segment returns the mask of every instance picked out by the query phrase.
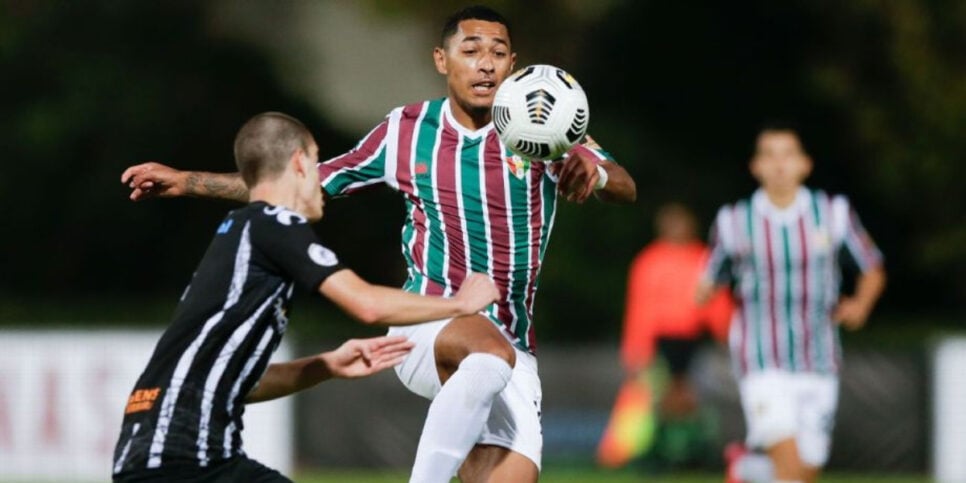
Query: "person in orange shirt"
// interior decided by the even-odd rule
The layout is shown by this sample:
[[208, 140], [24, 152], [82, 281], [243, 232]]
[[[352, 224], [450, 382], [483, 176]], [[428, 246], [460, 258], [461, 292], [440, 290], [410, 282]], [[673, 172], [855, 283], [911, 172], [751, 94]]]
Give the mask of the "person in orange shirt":
[[682, 417], [693, 413], [696, 408], [695, 398], [687, 382], [687, 370], [695, 351], [708, 333], [717, 341], [725, 342], [731, 315], [732, 302], [726, 290], [719, 290], [706, 305], [699, 307], [693, 297], [709, 255], [709, 249], [698, 236], [697, 221], [693, 213], [681, 203], [667, 203], [658, 210], [656, 220], [657, 238], [641, 250], [630, 265], [621, 350], [621, 360], [628, 377], [635, 378], [643, 371], [650, 367], [657, 351], [666, 360], [671, 376], [670, 385], [660, 406], [667, 417]]
[[[698, 348], [708, 339], [708, 335], [720, 342], [726, 341], [733, 303], [726, 289], [716, 292], [706, 305], [698, 306], [693, 296], [706, 265], [709, 249], [699, 236], [696, 217], [690, 209], [679, 203], [667, 203], [659, 208], [655, 217], [656, 238], [639, 252], [630, 265], [620, 355], [626, 378], [615, 402], [610, 421], [598, 448], [598, 463], [608, 467], [619, 467], [640, 456], [658, 443], [654, 440], [660, 424], [667, 430], [676, 422], [689, 422], [697, 419], [699, 407], [697, 398], [688, 380], [689, 365]], [[653, 387], [652, 370], [659, 356], [666, 363], [668, 378], [667, 386]], [[652, 397], [660, 397], [656, 404], [652, 404]]]

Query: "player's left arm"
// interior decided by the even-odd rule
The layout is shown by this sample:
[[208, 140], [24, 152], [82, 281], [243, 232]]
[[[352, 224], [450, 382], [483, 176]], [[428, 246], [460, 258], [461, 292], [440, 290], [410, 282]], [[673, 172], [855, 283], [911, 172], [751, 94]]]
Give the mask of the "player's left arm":
[[856, 330], [864, 326], [876, 303], [884, 290], [886, 283], [886, 274], [884, 268], [880, 264], [863, 272], [857, 278], [854, 294], [848, 296], [844, 296], [840, 298], [833, 315], [833, 319], [846, 329]]
[[270, 364], [256, 386], [246, 397], [246, 403], [252, 403], [266, 401], [286, 396], [314, 386], [330, 378], [356, 378], [368, 376], [399, 364], [412, 348], [414, 344], [402, 336], [383, 336], [374, 338], [349, 340], [334, 350], [287, 362]]
[[842, 236], [844, 251], [860, 270], [853, 293], [840, 298], [833, 312], [833, 319], [848, 330], [855, 330], [864, 326], [876, 303], [883, 293], [886, 283], [886, 274], [883, 261], [883, 256], [863, 226], [854, 210], [853, 211], [842, 197], [833, 203], [843, 205], [837, 211], [844, 214], [838, 217], [844, 221]]
[[628, 203], [636, 201], [636, 185], [633, 179], [624, 168], [615, 162], [590, 136], [586, 136], [584, 142], [573, 147], [561, 161], [557, 169], [558, 185], [561, 192], [565, 194], [568, 201], [583, 203], [593, 194], [602, 201]]

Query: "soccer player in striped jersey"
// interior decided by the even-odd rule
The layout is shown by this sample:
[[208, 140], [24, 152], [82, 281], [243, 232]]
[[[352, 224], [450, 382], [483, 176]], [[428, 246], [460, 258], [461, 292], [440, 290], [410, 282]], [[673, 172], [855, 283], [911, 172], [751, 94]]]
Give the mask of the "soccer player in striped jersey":
[[[441, 320], [391, 332], [404, 335], [417, 344], [412, 353], [396, 370], [408, 389], [432, 400], [417, 451], [410, 481], [422, 483], [448, 482], [457, 471], [464, 481], [537, 481], [543, 444], [540, 419], [541, 392], [536, 360], [536, 335], [532, 322], [538, 278], [554, 219], [558, 194], [580, 204], [592, 196], [611, 202], [630, 202], [636, 198], [636, 187], [630, 175], [589, 137], [558, 161], [520, 159], [502, 145], [492, 124], [491, 109], [497, 87], [512, 72], [516, 56], [512, 48], [509, 22], [500, 14], [485, 6], [470, 6], [450, 15], [443, 27], [440, 45], [432, 51], [436, 70], [446, 78], [448, 96], [395, 108], [350, 151], [319, 165], [323, 189], [331, 196], [350, 194], [362, 187], [384, 184], [404, 196], [407, 213], [402, 230], [402, 252], [409, 268], [405, 290], [430, 295], [446, 295], [458, 290], [466, 273], [477, 271], [488, 273], [499, 287], [500, 300], [481, 314]], [[132, 187], [131, 199], [185, 195], [240, 199], [246, 191], [236, 175], [177, 171], [154, 162], [128, 167], [121, 179]]]
[[[712, 251], [698, 299], [704, 301], [715, 284], [732, 284], [737, 305], [730, 330], [729, 342], [733, 367], [738, 379], [747, 429], [746, 442], [749, 447], [764, 449], [768, 458], [731, 447], [728, 481], [778, 481], [815, 482], [827, 460], [838, 395], [838, 371], [842, 362], [838, 326], [851, 330], [862, 328], [885, 286], [883, 258], [846, 198], [803, 186], [813, 166], [796, 129], [782, 124], [764, 127], [758, 134], [750, 170], [761, 186], [750, 197], [720, 208], [712, 230]], [[854, 291], [849, 294], [840, 293], [841, 266], [851, 264], [858, 273]]]
[[234, 148], [237, 166], [250, 192], [250, 203], [227, 214], [180, 300], [171, 324], [162, 336], [128, 399], [113, 466], [114, 481], [203, 481], [208, 482], [291, 481], [245, 455], [240, 437], [244, 404], [277, 398], [302, 390], [332, 377], [361, 377], [398, 364], [414, 345], [403, 337], [391, 336], [349, 341], [333, 351], [288, 362], [268, 364], [287, 327], [287, 312], [296, 288], [323, 295], [363, 323], [387, 325], [412, 323], [476, 313], [495, 301], [498, 293], [491, 279], [480, 273], [469, 274], [453, 297], [423, 296], [398, 289], [369, 284], [339, 262], [335, 254], [319, 243], [308, 223], [322, 218], [323, 200], [318, 185], [318, 149], [310, 133], [299, 121], [280, 113], [264, 113], [251, 118], [238, 132]]

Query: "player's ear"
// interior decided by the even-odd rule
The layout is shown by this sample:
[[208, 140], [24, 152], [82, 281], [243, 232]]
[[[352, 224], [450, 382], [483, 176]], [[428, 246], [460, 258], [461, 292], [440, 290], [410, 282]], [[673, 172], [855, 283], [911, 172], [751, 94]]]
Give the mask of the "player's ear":
[[304, 176], [306, 174], [305, 169], [302, 159], [306, 157], [304, 151], [300, 148], [296, 148], [293, 152], [290, 158], [289, 163], [296, 174], [300, 176]]
[[748, 167], [750, 173], [756, 180], [760, 180], [759, 171], [759, 165], [757, 156], [751, 156], [753, 157], [749, 160]]
[[443, 47], [435, 47], [433, 53], [434, 62], [436, 67], [437, 72], [441, 74], [445, 75], [449, 72], [446, 65], [446, 53]]
[[813, 160], [809, 155], [805, 154], [804, 159], [805, 164], [803, 178], [807, 178], [811, 173], [813, 169]]

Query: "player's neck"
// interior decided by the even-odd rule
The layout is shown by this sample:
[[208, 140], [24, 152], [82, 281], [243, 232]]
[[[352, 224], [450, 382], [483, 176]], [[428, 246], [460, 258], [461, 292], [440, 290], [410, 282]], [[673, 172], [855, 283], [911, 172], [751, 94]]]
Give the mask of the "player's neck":
[[463, 127], [472, 131], [476, 131], [485, 127], [491, 122], [492, 118], [489, 109], [475, 110], [466, 110], [450, 97], [450, 112], [454, 120]]
[[796, 200], [799, 190], [797, 186], [791, 189], [765, 188], [765, 193], [770, 203], [771, 203], [778, 208], [786, 208], [792, 205]]
[[276, 183], [268, 182], [261, 183], [253, 187], [249, 190], [249, 203], [261, 201], [274, 206], [281, 206], [293, 211], [300, 212], [300, 208], [298, 205], [295, 190], [290, 188], [284, 189]]

